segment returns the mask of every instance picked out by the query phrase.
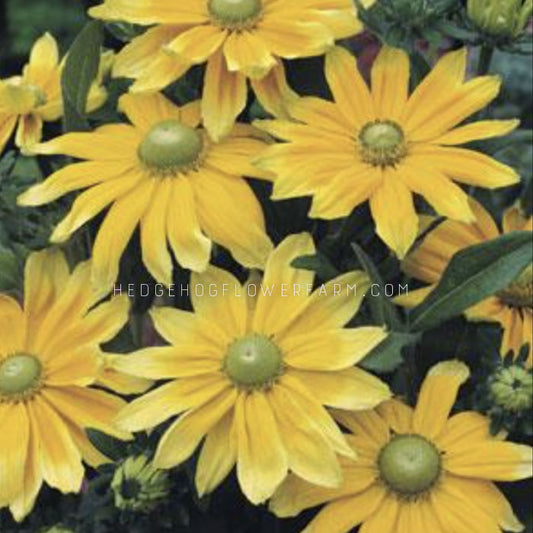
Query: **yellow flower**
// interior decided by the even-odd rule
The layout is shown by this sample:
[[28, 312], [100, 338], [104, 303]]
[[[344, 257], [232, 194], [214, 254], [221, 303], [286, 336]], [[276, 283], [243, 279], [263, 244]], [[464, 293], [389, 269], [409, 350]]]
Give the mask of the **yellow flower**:
[[65, 493], [80, 491], [84, 472], [83, 461], [94, 467], [108, 460], [89, 441], [84, 429], [93, 428], [121, 439], [128, 439], [129, 435], [115, 428], [111, 422], [125, 403], [115, 395], [90, 387], [101, 382], [103, 361], [100, 345], [111, 340], [127, 322], [129, 305], [127, 298], [118, 297], [100, 305], [89, 284], [90, 263], [82, 263], [71, 273], [62, 253], [50, 251], [32, 254], [26, 263], [24, 309], [12, 298], [0, 294], [0, 476], [0, 507], [9, 506], [15, 519], [22, 520], [31, 510], [43, 482]]
[[154, 459], [155, 468], [171, 468], [188, 459], [205, 438], [196, 470], [196, 485], [200, 496], [214, 490], [237, 464], [237, 475], [244, 494], [255, 504], [268, 499], [290, 470], [313, 483], [326, 486], [338, 486], [342, 479], [337, 455], [354, 456], [342, 434], [324, 406], [352, 409], [370, 408], [391, 397], [387, 385], [354, 365], [387, 336], [381, 327], [343, 328], [357, 311], [369, 282], [361, 271], [345, 274], [310, 294], [314, 277], [312, 272], [294, 269], [290, 265], [296, 257], [314, 252], [313, 241], [307, 233], [286, 238], [270, 256], [261, 285], [250, 282], [244, 287], [228, 272], [210, 266], [206, 273], [193, 275], [191, 294], [195, 313], [169, 308], [153, 309], [152, 316], [158, 331], [172, 346], [150, 348], [122, 360], [121, 370], [146, 378], [165, 379], [169, 382], [130, 404], [118, 417], [118, 427], [134, 431], [151, 428], [179, 414], [161, 440]]
[[287, 479], [271, 501], [271, 507], [278, 516], [292, 516], [305, 509], [324, 503], [329, 503], [306, 528], [304, 533], [345, 533], [362, 523], [361, 533], [500, 533], [502, 529], [520, 533], [524, 528], [514, 514], [508, 502], [492, 481], [512, 481], [532, 477], [532, 449], [528, 446], [505, 442], [490, 435], [488, 418], [474, 412], [465, 412], [449, 417], [459, 388], [469, 375], [468, 367], [457, 361], [447, 361], [436, 366], [430, 371], [422, 387], [415, 410], [396, 400], [384, 403], [375, 410], [361, 413], [338, 412], [336, 416], [339, 422], [351, 432], [346, 438], [358, 453], [358, 461], [343, 461], [344, 484], [336, 490], [315, 487], [294, 476]]
[[401, 257], [405, 255], [418, 235], [418, 223], [413, 200], [415, 194], [422, 195], [439, 214], [469, 223], [473, 218], [465, 192], [452, 181], [483, 187], [494, 188], [516, 183], [520, 179], [515, 171], [485, 155], [456, 145], [506, 134], [517, 127], [518, 120], [484, 121], [458, 126], [464, 119], [483, 108], [497, 96], [501, 83], [499, 77], [487, 76], [464, 82], [467, 51], [463, 49], [445, 55], [409, 98], [409, 56], [401, 50], [384, 47], [373, 65], [371, 93], [357, 69], [354, 57], [339, 46], [327, 54], [325, 72], [335, 103], [313, 97], [301, 98], [289, 104], [289, 112], [297, 122], [279, 120], [259, 122], [260, 127], [286, 142], [269, 148], [258, 161], [261, 168], [271, 170], [277, 175], [273, 198], [280, 199], [306, 195], [313, 195], [312, 217], [331, 219], [347, 216], [355, 207], [368, 200], [379, 237]]
[[[41, 141], [43, 121], [51, 122], [56, 121], [63, 116], [63, 106], [61, 90], [61, 74], [63, 67], [63, 62], [59, 63], [58, 50], [56, 40], [46, 32], [33, 46], [28, 64], [24, 68], [22, 75], [0, 80], [0, 155], [17, 126], [15, 144], [25, 152], [33, 145]], [[91, 87], [88, 99], [87, 110], [92, 111], [101, 106], [107, 98], [107, 91], [100, 85], [103, 69], [98, 79]]]
[[[402, 268], [408, 275], [430, 284], [428, 287], [413, 291], [396, 299], [397, 303], [409, 307], [417, 306], [436, 286], [453, 256], [463, 249], [498, 237], [500, 232], [496, 224], [484, 208], [474, 200], [470, 200], [471, 208], [476, 217], [476, 222], [471, 225], [449, 220], [442, 223], [429, 233], [419, 247], [405, 259]], [[504, 330], [504, 334], [501, 346], [501, 353], [504, 357], [509, 351], [513, 351], [515, 356], [519, 355], [520, 349], [526, 344], [531, 344], [531, 336], [533, 329], [533, 273], [530, 265], [510, 287], [483, 301], [465, 312], [466, 317], [473, 321], [486, 321], [500, 323]], [[533, 231], [533, 218], [526, 219], [518, 207], [511, 207], [505, 212], [503, 220], [503, 233], [514, 231]], [[530, 350], [528, 366], [532, 364], [532, 355]]]
[[44, 182], [33, 187], [19, 198], [20, 205], [42, 205], [75, 190], [86, 189], [76, 200], [69, 214], [56, 228], [51, 237], [52, 242], [59, 243], [67, 240], [74, 231], [112, 204], [99, 231], [93, 250], [93, 284], [104, 292], [109, 291], [118, 276], [120, 258], [136, 228], [140, 224], [143, 261], [154, 278], [167, 285], [172, 284], [172, 261], [167, 241], [181, 267], [204, 271], [210, 259], [213, 240], [229, 249], [237, 260], [247, 267], [262, 267], [273, 245], [265, 232], [264, 219], [259, 202], [242, 175], [264, 178], [269, 175], [254, 168], [248, 161], [266, 146], [250, 126], [236, 125], [229, 137], [219, 143], [212, 142], [200, 126], [200, 102], [193, 102], [179, 108], [158, 93], [150, 95], [124, 95], [119, 105], [133, 125], [119, 124], [105, 125], [89, 133], [70, 133], [33, 148], [39, 154], [64, 154], [90, 161], [73, 164], [59, 170]]
[[[247, 99], [247, 78], [264, 107], [274, 115], [283, 112], [283, 99], [295, 96], [286, 84], [282, 60], [321, 55], [338, 39], [354, 35], [362, 29], [352, 0], [194, 0], [179, 3], [174, 0], [161, 0], [157, 3], [150, 0], [107, 0], [101, 5], [90, 9], [88, 13], [94, 17], [112, 21], [121, 20], [152, 27], [135, 39], [119, 53], [113, 71], [114, 76], [136, 78], [132, 91], [152, 91], [161, 89], [182, 76], [194, 65], [207, 63], [202, 104], [203, 122], [213, 138], [217, 140], [229, 133], [236, 118], [245, 107]], [[364, 4], [368, 7], [376, 0], [365, 0]]]

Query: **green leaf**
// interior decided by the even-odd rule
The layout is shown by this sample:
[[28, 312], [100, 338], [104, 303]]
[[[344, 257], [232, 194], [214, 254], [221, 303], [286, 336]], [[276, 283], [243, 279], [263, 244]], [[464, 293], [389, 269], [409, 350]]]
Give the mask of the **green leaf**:
[[21, 270], [18, 258], [16, 256], [12, 251], [4, 247], [0, 243], [0, 291], [9, 291], [19, 287], [21, 279]]
[[300, 269], [312, 271], [316, 273], [320, 279], [325, 281], [330, 280], [340, 275], [338, 270], [322, 252], [317, 252], [316, 254], [303, 256], [296, 258], [291, 264], [292, 267]]
[[363, 368], [370, 371], [380, 373], [390, 373], [397, 369], [403, 362], [402, 350], [406, 347], [414, 344], [419, 340], [419, 335], [415, 334], [411, 334], [392, 332], [382, 343], [372, 350], [370, 354], [365, 357], [359, 364]]
[[[374, 320], [379, 324], [388, 326], [392, 330], [400, 331], [404, 328], [398, 311], [392, 302], [383, 293], [382, 289], [379, 296], [368, 298]], [[371, 259], [358, 244], [352, 243], [351, 245], [361, 265], [370, 278], [372, 284], [376, 285], [383, 288], [385, 284], [377, 268]]]
[[427, 330], [435, 327], [449, 319], [462, 313], [467, 309], [496, 293], [508, 287], [533, 260], [533, 243], [531, 239], [531, 232], [512, 232], [487, 242], [473, 246], [461, 251], [453, 257], [436, 289], [411, 313], [411, 331], [416, 332]]
[[86, 110], [88, 97], [91, 86], [98, 74], [103, 40], [103, 27], [100, 21], [90, 21], [79, 34], [72, 45], [67, 56], [61, 79], [62, 92], [64, 105], [64, 131], [82, 131], [90, 129], [86, 116]]
[[95, 429], [89, 428], [87, 431], [87, 435], [92, 444], [102, 453], [110, 459], [117, 461], [127, 455], [127, 444], [117, 439]]

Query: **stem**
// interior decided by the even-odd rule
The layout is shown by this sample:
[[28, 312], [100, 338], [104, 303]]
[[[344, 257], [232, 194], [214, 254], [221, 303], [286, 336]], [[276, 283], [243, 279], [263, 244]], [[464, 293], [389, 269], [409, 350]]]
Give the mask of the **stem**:
[[494, 47], [489, 45], [484, 45], [481, 47], [477, 71], [478, 76], [483, 76], [487, 74], [490, 70], [492, 60], [494, 53]]

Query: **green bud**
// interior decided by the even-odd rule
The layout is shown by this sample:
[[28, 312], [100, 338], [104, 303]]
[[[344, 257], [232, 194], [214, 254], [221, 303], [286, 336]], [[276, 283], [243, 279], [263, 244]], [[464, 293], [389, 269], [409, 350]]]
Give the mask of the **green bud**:
[[533, 402], [533, 375], [532, 371], [516, 364], [509, 367], [503, 367], [497, 370], [489, 379], [489, 388], [494, 404], [505, 411], [516, 412], [525, 411], [531, 409]]
[[492, 37], [506, 39], [515, 39], [520, 36], [527, 27], [533, 11], [533, 0], [468, 0], [467, 9], [468, 16], [478, 29]]
[[141, 455], [134, 457], [129, 457], [117, 468], [111, 484], [115, 497], [115, 504], [117, 508], [134, 512], [147, 513], [152, 511], [165, 500], [169, 493], [171, 488], [170, 478], [167, 472], [156, 469], [146, 456]]

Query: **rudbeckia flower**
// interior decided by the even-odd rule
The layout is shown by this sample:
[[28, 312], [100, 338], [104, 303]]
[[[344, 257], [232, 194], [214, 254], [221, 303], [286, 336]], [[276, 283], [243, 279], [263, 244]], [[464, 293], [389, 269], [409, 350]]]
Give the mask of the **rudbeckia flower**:
[[104, 125], [89, 133], [70, 133], [34, 147], [33, 152], [43, 154], [62, 154], [88, 160], [66, 166], [53, 174], [43, 183], [33, 187], [19, 197], [19, 204], [27, 206], [43, 205], [75, 190], [86, 189], [75, 201], [69, 214], [55, 229], [51, 237], [53, 243], [63, 243], [81, 226], [111, 205], [99, 230], [93, 250], [93, 284], [104, 292], [110, 290], [118, 275], [120, 258], [135, 230], [139, 224], [143, 261], [153, 277], [168, 286], [172, 283], [172, 260], [168, 244], [180, 266], [196, 271], [205, 271], [211, 255], [212, 240], [228, 248], [236, 259], [247, 267], [262, 267], [273, 245], [265, 232], [264, 217], [259, 203], [242, 175], [264, 178], [269, 175], [253, 167], [248, 161], [266, 146], [250, 126], [236, 125], [229, 137], [219, 143], [214, 143], [200, 126], [200, 102], [193, 102], [179, 108], [159, 93], [150, 95], [123, 95], [119, 105], [132, 123]]
[[328, 503], [307, 527], [303, 533], [346, 533], [362, 523], [360, 533], [501, 533], [502, 529], [506, 531], [519, 532], [524, 530], [504, 496], [492, 481], [514, 481], [531, 477], [533, 456], [531, 447], [507, 442], [490, 435], [488, 418], [474, 412], [463, 412], [449, 417], [459, 388], [469, 375], [468, 367], [457, 361], [447, 361], [434, 367], [425, 378], [415, 410], [395, 400], [384, 403], [375, 410], [359, 413], [338, 412], [336, 418], [351, 433], [346, 437], [358, 454], [357, 462], [344, 462], [344, 484], [338, 489], [332, 490], [313, 486], [294, 476], [287, 479], [271, 501], [271, 508], [279, 517], [294, 516], [304, 509]]
[[[182, 76], [194, 65], [207, 63], [202, 100], [202, 114], [204, 123], [213, 138], [218, 139], [230, 132], [236, 118], [244, 110], [247, 99], [247, 79], [266, 110], [274, 114], [283, 112], [283, 99], [292, 97], [293, 93], [286, 84], [282, 60], [320, 55], [333, 45], [334, 40], [354, 35], [362, 29], [352, 0], [194, 0], [183, 2], [172, 0], [106, 0], [102, 5], [91, 8], [88, 13], [93, 17], [113, 21], [120, 20], [151, 27], [142, 35], [136, 38], [119, 53], [113, 71], [114, 76], [133, 78], [137, 80], [131, 88], [135, 91], [152, 91], [161, 89]], [[375, 0], [364, 0], [366, 6], [373, 4]]]
[[[63, 106], [61, 88], [61, 74], [64, 64], [59, 62], [58, 49], [56, 41], [50, 34], [46, 33], [36, 41], [32, 49], [29, 62], [24, 68], [22, 76], [16, 76], [0, 80], [0, 155], [16, 127], [15, 145], [25, 152], [33, 145], [41, 141], [43, 121], [52, 122], [61, 118], [63, 114]], [[102, 76], [110, 65], [106, 59], [102, 64], [101, 72], [97, 80], [91, 87], [87, 104], [87, 112], [95, 110], [105, 102], [107, 95], [105, 88], [100, 85]]]
[[128, 434], [115, 428], [112, 421], [125, 402], [114, 395], [92, 386], [101, 383], [104, 362], [100, 345], [111, 340], [127, 322], [129, 305], [127, 297], [117, 297], [99, 305], [89, 283], [90, 263], [82, 263], [71, 273], [62, 253], [50, 251], [32, 254], [26, 264], [23, 310], [13, 298], [0, 294], [0, 446], [0, 507], [8, 506], [16, 520], [22, 520], [31, 510], [44, 482], [64, 493], [80, 491], [84, 474], [84, 462], [95, 467], [109, 460], [90, 443], [85, 429], [92, 428], [120, 439], [129, 439]]
[[382, 49], [372, 68], [372, 86], [370, 91], [358, 70], [354, 57], [345, 49], [336, 47], [326, 55], [325, 73], [335, 102], [312, 97], [302, 98], [288, 104], [294, 122], [279, 120], [257, 122], [260, 127], [286, 142], [269, 148], [257, 161], [260, 167], [276, 173], [273, 199], [280, 199], [308, 195], [314, 197], [310, 217], [329, 219], [345, 217], [359, 204], [369, 201], [378, 236], [402, 259], [418, 235], [418, 218], [415, 210], [414, 195], [422, 195], [440, 215], [465, 222], [472, 222], [474, 218], [465, 192], [453, 182], [489, 188], [497, 188], [517, 183], [520, 179], [514, 170], [481, 153], [457, 146], [473, 141], [504, 135], [517, 127], [517, 120], [485, 120], [460, 126], [467, 117], [483, 108], [497, 96], [502, 81], [496, 76], [485, 76], [464, 82], [467, 55], [466, 48], [444, 55], [410, 97], [408, 92], [410, 71], [408, 54], [388, 46]]
[[[439, 225], [426, 236], [420, 246], [408, 255], [402, 266], [407, 275], [431, 284], [427, 287], [413, 291], [396, 299], [396, 303], [410, 307], [418, 305], [436, 287], [453, 256], [461, 250], [477, 244], [497, 238], [501, 232], [487, 211], [476, 201], [470, 200], [471, 208], [476, 217], [474, 225], [448, 220]], [[533, 329], [533, 271], [530, 264], [510, 286], [466, 311], [465, 315], [468, 320], [495, 322], [500, 324], [504, 331], [501, 347], [501, 355], [505, 356], [511, 351], [518, 357], [521, 348], [526, 344], [531, 344], [531, 337]], [[503, 222], [503, 233], [514, 231], [533, 231], [533, 217], [526, 218], [517, 206], [513, 206], [504, 213]], [[532, 355], [530, 350], [528, 366], [532, 364]]]
[[362, 272], [347, 273], [312, 293], [314, 273], [289, 266], [296, 257], [314, 253], [313, 241], [307, 233], [289, 237], [280, 244], [269, 258], [261, 284], [242, 285], [228, 272], [212, 267], [202, 274], [193, 274], [190, 292], [195, 313], [169, 308], [155, 308], [151, 312], [157, 331], [173, 345], [150, 348], [121, 360], [120, 370], [145, 378], [170, 380], [166, 384], [134, 401], [120, 413], [116, 423], [121, 429], [135, 431], [146, 430], [178, 415], [161, 439], [154, 460], [155, 468], [171, 468], [188, 459], [202, 443], [196, 473], [196, 485], [200, 496], [210, 492], [223, 481], [235, 465], [242, 491], [255, 505], [268, 499], [290, 470], [312, 483], [325, 486], [337, 486], [343, 481], [337, 454], [353, 457], [354, 453], [325, 407], [331, 406], [343, 409], [369, 409], [390, 397], [387, 385], [354, 365], [387, 336], [381, 327], [344, 328], [357, 311], [369, 282]]

